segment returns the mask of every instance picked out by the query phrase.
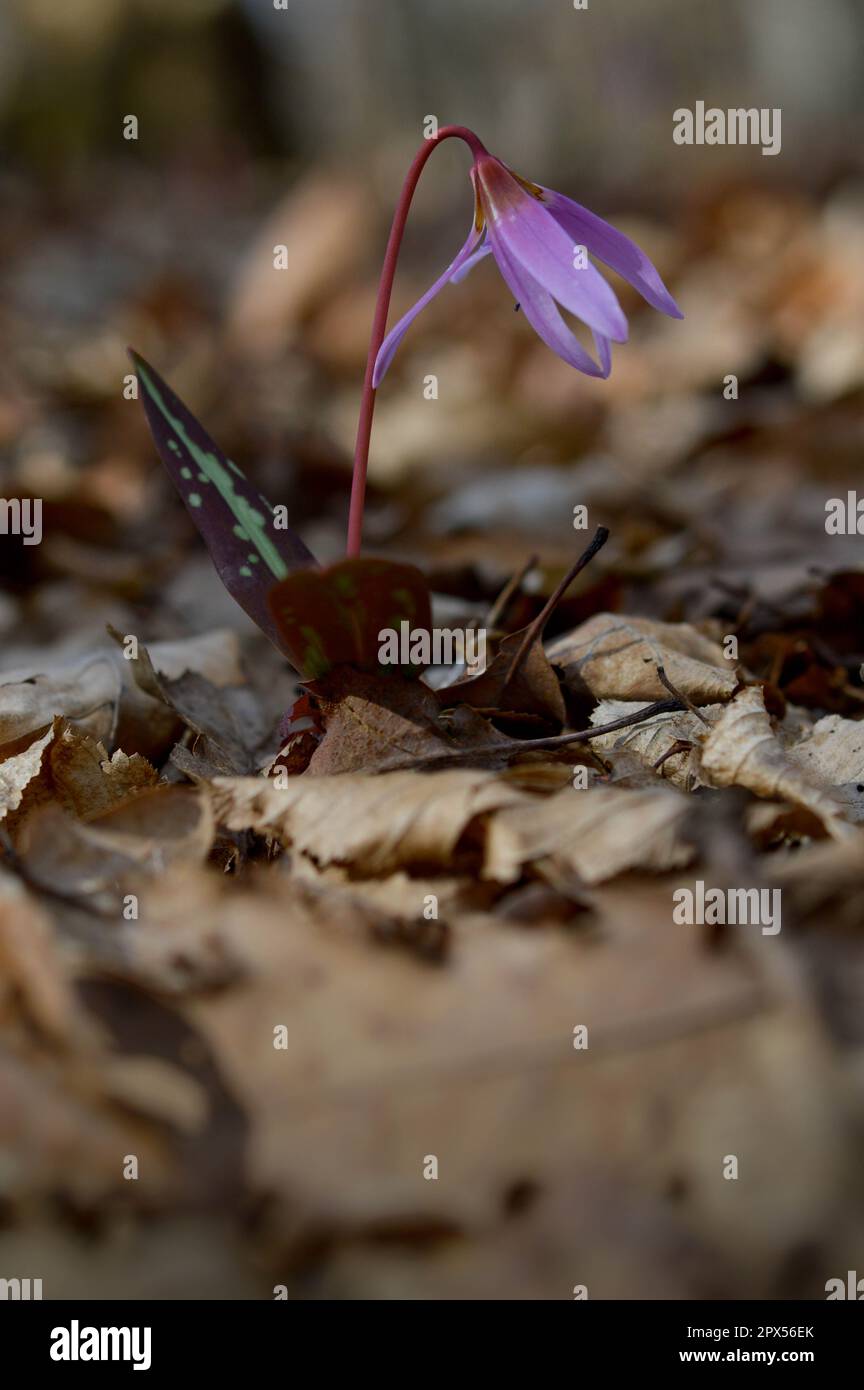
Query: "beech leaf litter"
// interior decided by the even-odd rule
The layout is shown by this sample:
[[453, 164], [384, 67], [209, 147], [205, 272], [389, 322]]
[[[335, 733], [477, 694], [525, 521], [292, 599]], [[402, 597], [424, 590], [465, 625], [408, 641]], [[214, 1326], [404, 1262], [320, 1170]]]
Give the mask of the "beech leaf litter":
[[[633, 335], [607, 383], [577, 377], [536, 339], [479, 269], [460, 288], [443, 342], [437, 303], [413, 328], [383, 386], [372, 450], [367, 558], [358, 565], [378, 586], [361, 613], [340, 551], [369, 286], [365, 254], [379, 238], [352, 178], [300, 184], [237, 251], [243, 268], [211, 323], [182, 272], [166, 284], [145, 254], [131, 301], [116, 309], [110, 365], [80, 385], [88, 328], [66, 323], [63, 359], [33, 358], [32, 408], [60, 421], [74, 401], [86, 428], [59, 432], [50, 468], [27, 443], [33, 424], [15, 409], [16, 375], [3, 379], [0, 424], [21, 442], [7, 495], [45, 495], [45, 543], [4, 563], [0, 708], [0, 1265], [51, 1268], [51, 1297], [269, 1297], [275, 1284], [305, 1298], [567, 1298], [577, 1276], [596, 1297], [811, 1297], [861, 1256], [860, 1164], [864, 1113], [864, 576], [859, 537], [826, 534], [825, 502], [859, 478], [864, 358], [822, 359], [816, 344], [848, 327], [852, 296], [815, 293], [837, 209], [731, 187], [657, 241], [685, 324], [633, 308]], [[385, 668], [376, 658], [377, 629], [419, 618], [420, 627], [486, 633], [483, 668], [412, 657]], [[142, 400], [117, 403], [121, 331], [141, 342], [239, 461], [232, 464], [157, 373], [136, 357]], [[676, 918], [681, 893], [705, 904], [708, 892], [781, 893], [783, 927], [704, 912]], [[230, 602], [157, 462], [141, 414], [142, 401], [192, 521], [221, 546], [218, 574], [261, 632]], [[431, 350], [453, 403], [415, 404]], [[302, 249], [302, 261], [278, 277], [262, 269], [275, 239]], [[597, 526], [610, 538], [550, 605]], [[269, 532], [264, 494], [291, 514], [290, 529]], [[733, 228], [747, 223], [754, 249], [744, 278]], [[738, 369], [741, 397], [724, 401], [719, 382]], [[742, 1181], [722, 1181], [723, 1155], [738, 1155]], [[591, 525], [573, 529], [576, 504], [587, 506]], [[864, 294], [860, 261], [842, 272]], [[123, 1179], [129, 1154], [142, 1178]]]

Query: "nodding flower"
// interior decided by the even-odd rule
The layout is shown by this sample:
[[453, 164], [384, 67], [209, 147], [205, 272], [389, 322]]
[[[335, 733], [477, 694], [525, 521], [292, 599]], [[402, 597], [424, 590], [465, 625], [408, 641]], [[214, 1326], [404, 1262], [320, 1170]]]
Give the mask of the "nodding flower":
[[[631, 239], [589, 210], [564, 195], [521, 178], [490, 153], [473, 137], [474, 162], [470, 171], [475, 193], [475, 213], [468, 239], [445, 271], [384, 338], [375, 362], [372, 386], [377, 389], [412, 321], [447, 283], [460, 281], [479, 260], [491, 253], [516, 303], [542, 340], [562, 359], [589, 376], [606, 378], [611, 370], [611, 344], [627, 341], [628, 322], [613, 290], [589, 258], [594, 257], [620, 275], [656, 309], [674, 318], [684, 317], [650, 259]], [[560, 313], [562, 307], [590, 328], [599, 362], [583, 347]]]

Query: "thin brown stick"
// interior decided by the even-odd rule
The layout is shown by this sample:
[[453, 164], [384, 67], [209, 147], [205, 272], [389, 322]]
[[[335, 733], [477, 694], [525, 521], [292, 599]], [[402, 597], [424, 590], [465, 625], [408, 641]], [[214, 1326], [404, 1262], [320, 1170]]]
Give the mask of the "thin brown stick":
[[519, 671], [531, 648], [540, 637], [549, 619], [569, 586], [606, 542], [610, 534], [607, 528], [600, 526], [597, 530], [590, 544], [560, 582], [540, 612], [527, 629], [503, 683], [504, 689]]
[[[592, 739], [647, 720], [657, 715], [681, 711], [685, 707], [680, 699], [656, 701], [631, 714], [602, 725], [580, 731], [537, 739], [519, 740], [506, 739], [497, 744], [477, 745], [467, 748], [448, 750], [417, 759], [406, 759], [400, 766], [419, 768], [457, 764], [478, 757], [492, 757], [502, 754], [515, 756], [525, 752], [552, 750], [567, 746], [573, 743], [589, 743]], [[388, 770], [393, 770], [393, 765], [389, 765]]]
[[518, 571], [510, 578], [493, 603], [485, 619], [485, 626], [490, 629], [495, 629], [506, 612], [513, 598], [520, 589], [529, 573], [536, 567], [539, 557], [533, 553]]
[[692, 750], [693, 745], [690, 741], [682, 739], [676, 739], [670, 746], [652, 765], [653, 771], [658, 771], [665, 763], [669, 758]]
[[656, 668], [659, 680], [675, 699], [679, 700], [685, 707], [689, 711], [705, 725], [710, 727], [710, 722], [690, 700], [690, 699], [676, 688], [669, 679], [662, 664], [658, 664]]

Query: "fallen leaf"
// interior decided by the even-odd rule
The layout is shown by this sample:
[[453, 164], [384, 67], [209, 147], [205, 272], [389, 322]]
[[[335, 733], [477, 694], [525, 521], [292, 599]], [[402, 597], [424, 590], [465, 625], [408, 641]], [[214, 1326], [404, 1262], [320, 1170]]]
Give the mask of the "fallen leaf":
[[717, 787], [742, 786], [764, 798], [790, 801], [814, 813], [833, 837], [839, 838], [852, 833], [847, 820], [847, 811], [832, 789], [814, 780], [805, 772], [801, 761], [794, 759], [779, 741], [766, 711], [761, 687], [751, 686], [739, 691], [714, 725], [703, 743], [700, 756], [701, 775], [708, 784]]
[[657, 665], [663, 665], [670, 681], [682, 694], [698, 704], [728, 699], [740, 681], [723, 656], [722, 648], [688, 624], [668, 624], [644, 618], [626, 618], [619, 614], [597, 614], [572, 632], [560, 637], [545, 647], [550, 661], [563, 669], [565, 683], [577, 690], [587, 690], [598, 699], [607, 698], [632, 701], [653, 701], [669, 694], [657, 676]]
[[159, 876], [174, 860], [201, 862], [209, 851], [213, 836], [213, 823], [208, 799], [193, 787], [162, 784], [145, 790], [114, 809], [83, 823], [53, 803], [36, 809], [23, 825], [16, 848], [28, 879], [51, 892], [75, 898], [89, 893], [102, 911], [122, 921], [122, 890], [130, 891], [139, 876]]
[[54, 738], [53, 726], [40, 738], [34, 741], [21, 752], [6, 758], [0, 764], [0, 821], [20, 807], [27, 787], [41, 774], [45, 751]]
[[296, 778], [283, 788], [256, 778], [216, 778], [212, 786], [215, 820], [230, 830], [252, 830], [277, 839], [322, 864], [352, 865], [359, 874], [369, 876], [393, 872], [404, 866], [448, 866], [465, 829], [505, 806], [533, 804], [524, 794], [481, 771], [450, 770], [430, 775], [407, 771], [365, 775], [359, 773]]
[[[698, 774], [699, 767], [698, 748], [706, 733], [706, 726], [696, 715], [686, 709], [658, 715], [639, 724], [597, 737], [591, 746], [599, 752], [626, 752], [634, 755], [645, 768], [653, 771], [662, 758], [657, 776], [689, 792], [699, 785]], [[606, 724], [635, 713], [644, 706], [642, 701], [632, 702], [606, 699], [599, 702], [591, 716], [591, 726]], [[700, 714], [713, 722], [722, 713], [723, 705], [701, 707]]]
[[8, 1015], [13, 1007], [22, 1005], [27, 1016], [45, 1036], [57, 1044], [80, 1047], [94, 1041], [95, 1031], [80, 1004], [72, 986], [72, 973], [68, 962], [65, 966], [52, 931], [50, 920], [37, 902], [15, 878], [0, 869], [0, 1013], [8, 1024]]
[[614, 787], [594, 787], [579, 791], [571, 786], [535, 805], [527, 815], [523, 807], [500, 811], [489, 822], [484, 873], [498, 881], [511, 882], [519, 878], [524, 866], [546, 860], [577, 875], [586, 884], [600, 883], [634, 868], [662, 871], [687, 864], [694, 854], [683, 833], [688, 815], [687, 799], [669, 787], [631, 789]]
[[802, 769], [810, 782], [830, 790], [834, 799], [844, 807], [845, 818], [854, 823], [864, 822], [864, 723], [832, 714], [821, 719], [787, 750], [790, 760]]
[[458, 760], [471, 748], [479, 764], [503, 765], [519, 746], [495, 730], [485, 719], [467, 706], [459, 706], [451, 716], [444, 717], [435, 693], [421, 681], [411, 681], [399, 676], [382, 677], [342, 667], [307, 687], [315, 698], [327, 727], [324, 738], [314, 751], [308, 765], [308, 774], [318, 776], [352, 772], [383, 772], [409, 767], [446, 767], [448, 760]]

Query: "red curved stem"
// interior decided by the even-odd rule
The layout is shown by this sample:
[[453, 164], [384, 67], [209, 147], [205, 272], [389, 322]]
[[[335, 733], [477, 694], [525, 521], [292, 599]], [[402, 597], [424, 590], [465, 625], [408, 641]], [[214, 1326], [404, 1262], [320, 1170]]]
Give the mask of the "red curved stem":
[[474, 133], [464, 126], [452, 125], [441, 129], [435, 137], [425, 140], [415, 156], [407, 174], [395, 211], [383, 262], [373, 322], [356, 438], [346, 553], [349, 557], [357, 555], [360, 551], [369, 449], [376, 393], [372, 385], [375, 362], [386, 332], [387, 318], [398, 256], [411, 202], [422, 171], [433, 150], [447, 138], [458, 137], [465, 141], [476, 158], [487, 151]]

